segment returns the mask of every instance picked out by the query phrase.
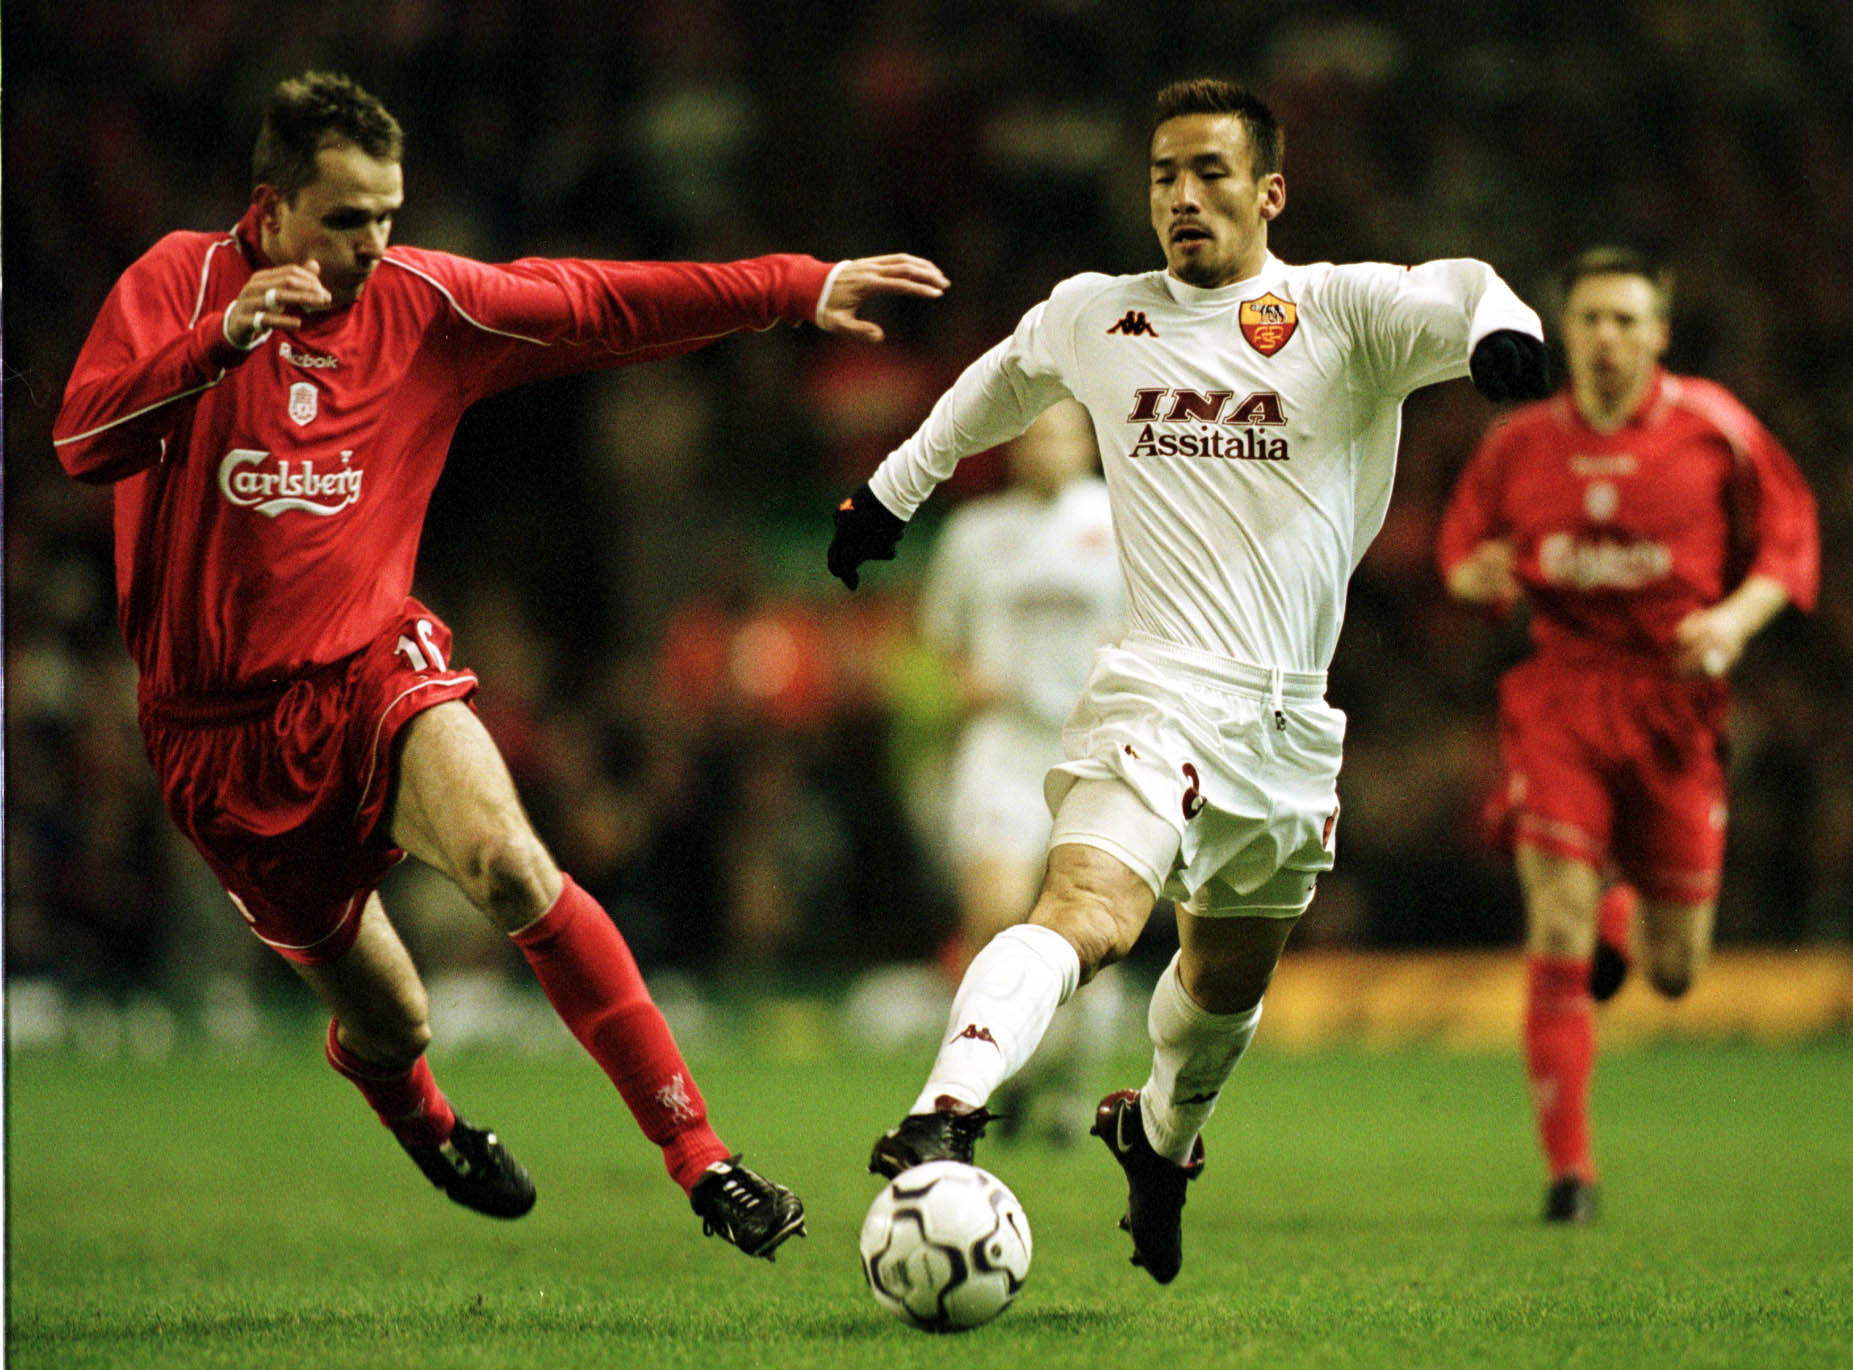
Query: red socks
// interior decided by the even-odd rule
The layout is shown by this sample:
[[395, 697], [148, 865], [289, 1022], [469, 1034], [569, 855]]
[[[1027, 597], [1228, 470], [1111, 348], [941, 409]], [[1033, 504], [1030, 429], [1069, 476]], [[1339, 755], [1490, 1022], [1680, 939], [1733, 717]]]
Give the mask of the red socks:
[[1612, 948], [1626, 960], [1631, 959], [1633, 942], [1632, 931], [1639, 900], [1636, 890], [1626, 883], [1618, 883], [1607, 887], [1598, 904], [1598, 932], [1600, 940]]
[[708, 1125], [705, 1104], [662, 1016], [651, 998], [628, 946], [605, 910], [568, 876], [561, 894], [547, 914], [510, 938], [523, 953], [557, 1013], [616, 1086], [645, 1135], [663, 1149], [669, 1173], [685, 1191], [691, 1190], [706, 1166], [731, 1154]]
[[1573, 1174], [1589, 1183], [1596, 1179], [1589, 1152], [1588, 1097], [1595, 1050], [1593, 1002], [1588, 987], [1590, 959], [1555, 958], [1532, 954], [1527, 956], [1528, 987], [1524, 1031], [1527, 1065], [1540, 1139], [1552, 1180]]
[[326, 1040], [326, 1057], [331, 1067], [354, 1083], [381, 1120], [404, 1145], [422, 1147], [439, 1145], [449, 1139], [456, 1116], [437, 1085], [422, 1055], [409, 1070], [391, 1073], [356, 1056], [339, 1043], [339, 1022], [331, 1019]]

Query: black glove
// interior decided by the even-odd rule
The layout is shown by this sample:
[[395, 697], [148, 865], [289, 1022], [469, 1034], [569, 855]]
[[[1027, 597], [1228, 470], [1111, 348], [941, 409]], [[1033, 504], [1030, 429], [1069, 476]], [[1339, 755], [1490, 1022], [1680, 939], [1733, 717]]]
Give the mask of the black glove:
[[1474, 348], [1470, 357], [1470, 370], [1473, 384], [1481, 395], [1493, 401], [1543, 399], [1552, 393], [1548, 347], [1539, 339], [1520, 331], [1504, 329], [1488, 333]]
[[892, 513], [874, 496], [868, 483], [864, 481], [838, 507], [834, 515], [835, 532], [827, 552], [827, 569], [853, 591], [859, 584], [858, 567], [867, 560], [893, 560], [906, 523]]

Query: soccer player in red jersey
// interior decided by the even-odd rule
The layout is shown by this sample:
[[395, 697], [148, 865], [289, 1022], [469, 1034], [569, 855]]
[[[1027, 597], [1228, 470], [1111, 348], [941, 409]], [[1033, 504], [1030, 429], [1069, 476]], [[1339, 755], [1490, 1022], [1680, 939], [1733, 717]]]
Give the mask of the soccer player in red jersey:
[[1501, 825], [1512, 846], [1526, 910], [1528, 986], [1523, 1040], [1548, 1178], [1546, 1221], [1588, 1222], [1597, 1210], [1587, 1115], [1594, 1040], [1591, 968], [1600, 930], [1639, 897], [1635, 934], [1650, 983], [1670, 998], [1685, 993], [1708, 955], [1725, 845], [1726, 777], [1722, 757], [1730, 696], [1726, 677], [1750, 639], [1788, 605], [1811, 609], [1819, 580], [1819, 545], [1813, 496], [1789, 455], [1743, 405], [1715, 383], [1666, 372], [1659, 362], [1669, 342], [1669, 283], [1641, 255], [1608, 247], [1580, 255], [1568, 269], [1562, 327], [1569, 385], [1554, 397], [1513, 412], [1483, 438], [1442, 515], [1437, 558], [1448, 589], [1460, 599], [1502, 608], [1525, 599], [1534, 653], [1500, 681]]
[[326, 1058], [352, 1082], [432, 1182], [466, 1207], [508, 1218], [527, 1212], [535, 1196], [528, 1176], [492, 1133], [460, 1121], [423, 1058], [431, 1034], [425, 989], [376, 892], [381, 876], [408, 853], [446, 874], [519, 946], [561, 1017], [610, 1078], [710, 1232], [762, 1257], [804, 1226], [797, 1196], [745, 1168], [709, 1125], [705, 1105], [621, 935], [604, 909], [557, 867], [526, 818], [500, 753], [469, 704], [477, 677], [454, 664], [448, 627], [409, 595], [421, 525], [458, 419], [473, 401], [530, 380], [686, 353], [726, 334], [789, 321], [879, 341], [882, 330], [857, 312], [875, 295], [938, 296], [948, 282], [932, 263], [903, 253], [831, 264], [794, 254], [713, 265], [534, 259], [498, 265], [387, 243], [403, 194], [401, 129], [383, 105], [343, 76], [312, 72], [275, 89], [255, 147], [252, 204], [230, 233], [172, 232], [125, 272], [106, 300], [70, 377], [54, 433], [58, 457], [77, 480], [113, 483], [119, 620], [139, 671], [139, 721], [171, 815], [207, 860], [257, 935], [286, 958], [332, 1011]]

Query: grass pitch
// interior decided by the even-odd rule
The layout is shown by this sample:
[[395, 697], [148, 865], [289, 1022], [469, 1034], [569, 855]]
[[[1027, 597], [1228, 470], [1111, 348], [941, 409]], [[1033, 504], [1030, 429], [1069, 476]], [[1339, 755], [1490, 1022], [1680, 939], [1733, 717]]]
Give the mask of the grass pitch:
[[[863, 1171], [869, 1142], [910, 1101], [926, 1057], [885, 1058], [830, 1043], [766, 1053], [750, 1017], [730, 1042], [690, 1053], [718, 1127], [754, 1164], [801, 1191], [811, 1231], [768, 1266], [708, 1239], [596, 1068], [575, 1054], [433, 1053], [440, 1079], [468, 1115], [496, 1126], [535, 1174], [541, 1202], [528, 1219], [500, 1224], [453, 1207], [430, 1190], [348, 1088], [321, 1064], [317, 1026], [291, 1031], [287, 1050], [142, 1063], [18, 1052], [8, 1066], [7, 1363], [20, 1369], [97, 1367], [805, 1367], [1305, 1367], [1791, 1367], [1853, 1364], [1853, 1040], [1789, 1048], [1669, 1045], [1610, 1053], [1598, 1066], [1595, 1107], [1607, 1212], [1593, 1230], [1546, 1229], [1535, 1218], [1542, 1191], [1517, 1055], [1253, 1051], [1208, 1131], [1209, 1169], [1190, 1197], [1184, 1274], [1163, 1290], [1127, 1263], [1120, 1176], [1099, 1145], [982, 1144], [979, 1159], [1014, 1187], [1034, 1225], [1035, 1267], [1022, 1297], [993, 1325], [951, 1340], [916, 1333], [877, 1309], [858, 1275], [855, 1234], [877, 1182]], [[1144, 1056], [1129, 1053], [1102, 1088], [1143, 1079]]]

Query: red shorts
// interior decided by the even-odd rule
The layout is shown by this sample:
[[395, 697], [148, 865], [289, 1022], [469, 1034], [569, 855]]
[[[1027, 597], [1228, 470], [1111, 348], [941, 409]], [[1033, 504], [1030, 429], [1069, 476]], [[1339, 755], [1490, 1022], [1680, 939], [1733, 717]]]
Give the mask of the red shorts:
[[365, 899], [404, 854], [390, 843], [383, 825], [391, 792], [397, 740], [412, 717], [438, 703], [470, 697], [478, 685], [474, 673], [447, 667], [452, 633], [437, 617], [409, 597], [402, 616], [359, 652], [294, 681], [231, 695], [174, 698], [143, 695], [139, 712], [144, 739], [170, 815], [205, 858], [259, 938], [290, 960], [310, 965], [337, 959], [353, 945]]
[[1719, 890], [1725, 847], [1727, 786], [1723, 755], [1729, 696], [1723, 682], [1688, 682], [1641, 670], [1593, 668], [1534, 658], [1508, 671], [1500, 683], [1499, 710], [1503, 784], [1491, 807], [1501, 835], [1511, 845], [1527, 845], [1624, 876], [1649, 898], [1685, 904], [1713, 901]]

